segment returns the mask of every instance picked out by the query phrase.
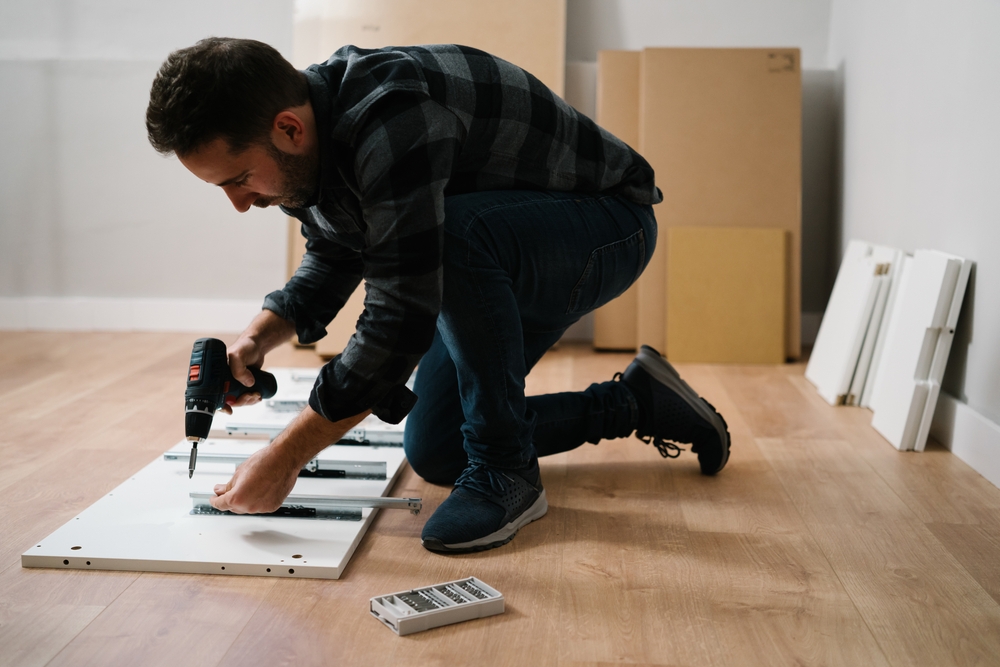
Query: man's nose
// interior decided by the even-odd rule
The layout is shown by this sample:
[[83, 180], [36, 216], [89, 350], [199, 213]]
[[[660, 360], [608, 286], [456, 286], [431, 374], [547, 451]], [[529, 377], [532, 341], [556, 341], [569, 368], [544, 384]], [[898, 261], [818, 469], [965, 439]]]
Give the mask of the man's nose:
[[241, 213], [248, 211], [251, 206], [258, 196], [255, 192], [250, 192], [234, 186], [227, 186], [223, 189], [237, 211]]

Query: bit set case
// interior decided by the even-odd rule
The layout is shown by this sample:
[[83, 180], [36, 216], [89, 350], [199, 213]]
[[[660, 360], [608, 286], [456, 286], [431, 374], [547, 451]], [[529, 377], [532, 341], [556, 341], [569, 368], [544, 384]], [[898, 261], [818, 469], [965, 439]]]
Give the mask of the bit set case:
[[504, 613], [504, 599], [502, 594], [475, 577], [463, 579], [371, 598], [370, 609], [372, 615], [401, 636], [460, 622]]

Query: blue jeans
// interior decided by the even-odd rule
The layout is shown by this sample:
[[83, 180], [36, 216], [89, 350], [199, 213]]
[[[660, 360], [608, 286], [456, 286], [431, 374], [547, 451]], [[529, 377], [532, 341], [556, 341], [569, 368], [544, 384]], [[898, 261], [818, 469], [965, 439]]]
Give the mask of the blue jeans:
[[525, 375], [573, 322], [623, 293], [640, 275], [653, 253], [657, 230], [652, 208], [614, 196], [540, 191], [494, 191], [453, 196], [445, 198], [444, 282], [442, 307], [433, 344], [418, 366], [414, 389], [418, 399], [407, 420], [403, 444], [410, 464], [419, 475], [433, 483], [452, 484], [471, 461], [509, 469], [523, 468], [536, 456], [556, 454], [599, 439], [628, 436], [635, 429], [638, 409], [634, 397], [621, 383], [610, 381], [591, 385], [587, 390], [525, 397]]

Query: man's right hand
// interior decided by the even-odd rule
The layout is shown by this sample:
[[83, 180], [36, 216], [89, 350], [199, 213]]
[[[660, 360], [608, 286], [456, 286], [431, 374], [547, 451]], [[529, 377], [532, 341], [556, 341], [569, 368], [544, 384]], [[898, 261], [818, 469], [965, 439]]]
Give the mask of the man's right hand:
[[[263, 310], [228, 348], [228, 359], [231, 371], [235, 379], [248, 387], [254, 385], [254, 378], [247, 366], [261, 367], [266, 354], [292, 336], [295, 331], [294, 325], [268, 310]], [[232, 408], [254, 404], [260, 401], [260, 394], [252, 393], [227, 402], [220, 410], [232, 415]]]

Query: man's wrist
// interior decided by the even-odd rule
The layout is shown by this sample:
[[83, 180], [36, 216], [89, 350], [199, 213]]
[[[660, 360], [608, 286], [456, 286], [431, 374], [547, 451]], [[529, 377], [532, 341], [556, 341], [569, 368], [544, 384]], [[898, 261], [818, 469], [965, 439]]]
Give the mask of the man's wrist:
[[272, 449], [291, 465], [301, 468], [325, 448], [339, 441], [349, 431], [371, 413], [369, 411], [335, 422], [331, 422], [307, 406], [271, 444]]
[[262, 357], [276, 347], [289, 339], [295, 332], [294, 324], [270, 310], [263, 309], [243, 332], [240, 337], [246, 339], [256, 347]]

